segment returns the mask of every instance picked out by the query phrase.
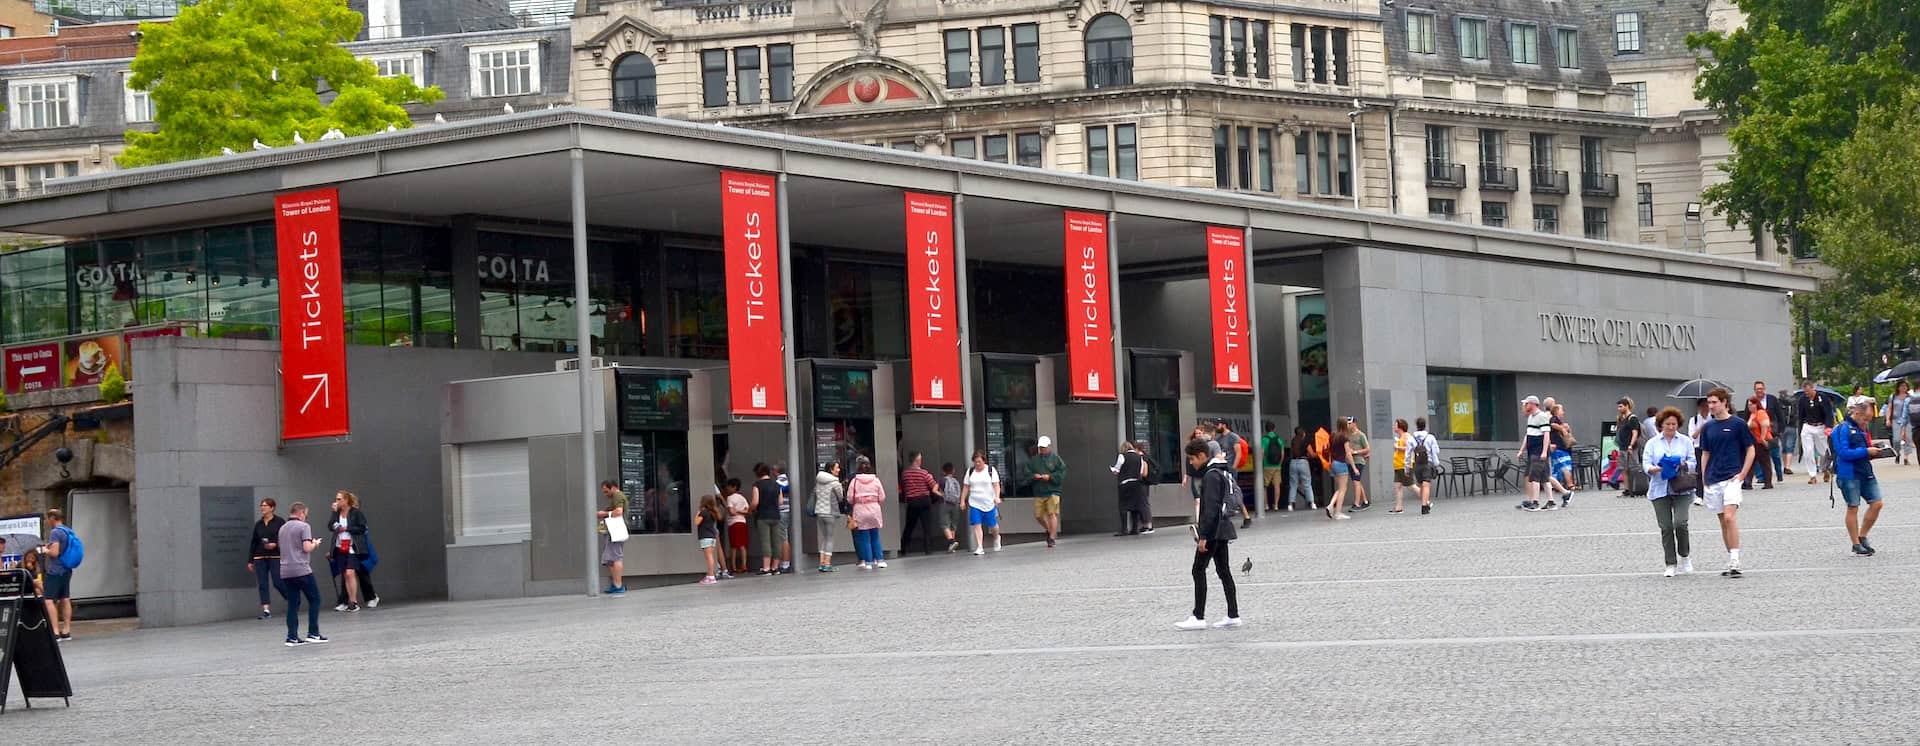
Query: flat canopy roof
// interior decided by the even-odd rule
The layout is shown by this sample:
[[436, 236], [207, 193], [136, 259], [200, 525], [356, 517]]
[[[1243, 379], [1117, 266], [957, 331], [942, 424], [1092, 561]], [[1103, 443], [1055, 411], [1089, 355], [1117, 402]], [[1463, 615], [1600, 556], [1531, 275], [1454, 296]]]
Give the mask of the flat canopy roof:
[[337, 184], [346, 216], [441, 220], [459, 215], [565, 225], [569, 215], [569, 157], [576, 148], [584, 155], [588, 218], [593, 227], [721, 234], [718, 168], [787, 174], [793, 242], [891, 253], [902, 250], [902, 190], [962, 195], [969, 259], [1037, 265], [1061, 265], [1059, 208], [1115, 212], [1122, 270], [1130, 273], [1198, 271], [1205, 257], [1204, 224], [1251, 227], [1256, 256], [1274, 260], [1343, 244], [1485, 257], [1490, 260], [1570, 266], [1596, 271], [1654, 274], [1779, 291], [1816, 289], [1815, 279], [1756, 261], [1377, 213], [1205, 189], [1180, 188], [603, 111], [564, 107], [53, 181], [44, 194], [0, 204], [0, 230], [81, 238], [129, 235], [191, 224], [269, 218], [275, 193]]

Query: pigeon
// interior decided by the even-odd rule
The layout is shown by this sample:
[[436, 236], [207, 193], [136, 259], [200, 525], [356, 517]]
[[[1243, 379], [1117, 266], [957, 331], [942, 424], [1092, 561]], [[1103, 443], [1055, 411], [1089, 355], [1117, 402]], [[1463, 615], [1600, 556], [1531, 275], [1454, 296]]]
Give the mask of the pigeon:
[[272, 149], [269, 146], [261, 142], [260, 142], [257, 138], [253, 140], [252, 147], [256, 151]]
[[393, 124], [389, 124], [387, 128], [383, 131], [390, 133], [397, 132], [398, 130], [397, 126]]
[[235, 151], [228, 147], [221, 147], [221, 155], [235, 155]]
[[1252, 565], [1251, 559], [1249, 557], [1242, 565], [1240, 569], [1241, 573], [1245, 574], [1250, 572]]
[[505, 114], [514, 114], [515, 110], [511, 103], [506, 103], [503, 108]]
[[447, 122], [444, 116], [440, 113], [435, 113], [433, 121], [436, 124], [446, 124]]
[[292, 139], [294, 144], [305, 144], [305, 140], [299, 131], [294, 131]]
[[322, 141], [341, 140], [345, 138], [344, 132], [336, 128], [330, 128], [318, 139]]

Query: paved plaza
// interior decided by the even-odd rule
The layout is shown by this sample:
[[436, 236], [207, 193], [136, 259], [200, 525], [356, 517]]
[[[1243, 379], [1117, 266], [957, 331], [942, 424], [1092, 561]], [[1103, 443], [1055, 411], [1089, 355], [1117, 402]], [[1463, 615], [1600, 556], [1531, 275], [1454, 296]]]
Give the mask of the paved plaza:
[[[1233, 557], [1254, 560], [1239, 586], [1246, 628], [1188, 633], [1172, 629], [1191, 606], [1185, 530], [1134, 538], [1076, 537], [1052, 551], [1025, 544], [996, 555], [904, 559], [888, 569], [636, 590], [624, 598], [563, 598], [471, 603], [395, 603], [354, 615], [323, 613], [331, 645], [284, 649], [282, 619], [82, 637], [64, 648], [77, 693], [72, 708], [20, 709], [17, 691], [0, 725], [8, 735], [96, 743], [1263, 743], [1913, 743], [1920, 730], [1920, 499], [1920, 470], [1886, 463], [1888, 506], [1872, 558], [1852, 557], [1825, 484], [1753, 492], [1743, 513], [1746, 578], [1720, 578], [1725, 556], [1712, 516], [1692, 511], [1696, 574], [1664, 580], [1653, 516], [1645, 501], [1586, 492], [1566, 511], [1522, 514], [1508, 497], [1446, 500], [1430, 516], [1386, 514], [1391, 500], [1338, 525], [1312, 514], [1278, 514], [1243, 533]], [[1208, 611], [1222, 614], [1216, 584]]]

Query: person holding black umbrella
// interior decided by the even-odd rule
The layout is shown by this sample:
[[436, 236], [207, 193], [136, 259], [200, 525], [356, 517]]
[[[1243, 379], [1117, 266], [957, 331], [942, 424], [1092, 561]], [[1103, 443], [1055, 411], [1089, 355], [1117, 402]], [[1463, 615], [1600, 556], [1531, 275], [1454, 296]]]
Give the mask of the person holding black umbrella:
[[1816, 484], [1823, 472], [1830, 482], [1832, 474], [1826, 463], [1828, 451], [1828, 429], [1836, 424], [1833, 406], [1822, 397], [1811, 380], [1804, 380], [1802, 384], [1802, 395], [1796, 406], [1797, 419], [1800, 424], [1800, 461], [1809, 476], [1809, 484]]

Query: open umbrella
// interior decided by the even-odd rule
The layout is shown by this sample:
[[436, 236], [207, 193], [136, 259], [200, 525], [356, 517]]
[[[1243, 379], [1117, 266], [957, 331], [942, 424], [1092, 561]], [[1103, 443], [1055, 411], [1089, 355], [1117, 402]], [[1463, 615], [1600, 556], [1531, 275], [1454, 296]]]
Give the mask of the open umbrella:
[[1725, 384], [1709, 379], [1702, 378], [1686, 381], [1680, 384], [1666, 395], [1670, 398], [1683, 399], [1705, 399], [1714, 388], [1728, 388]]
[[[1836, 411], [1842, 411], [1847, 397], [1834, 389], [1823, 386], [1816, 386], [1815, 391], [1817, 396], [1824, 400], [1828, 401], [1835, 407]], [[1806, 397], [1804, 390], [1794, 392], [1791, 398], [1796, 402], [1803, 401]]]
[[1908, 360], [1892, 367], [1875, 376], [1872, 382], [1879, 383], [1889, 383], [1906, 378], [1920, 376], [1920, 361]]

